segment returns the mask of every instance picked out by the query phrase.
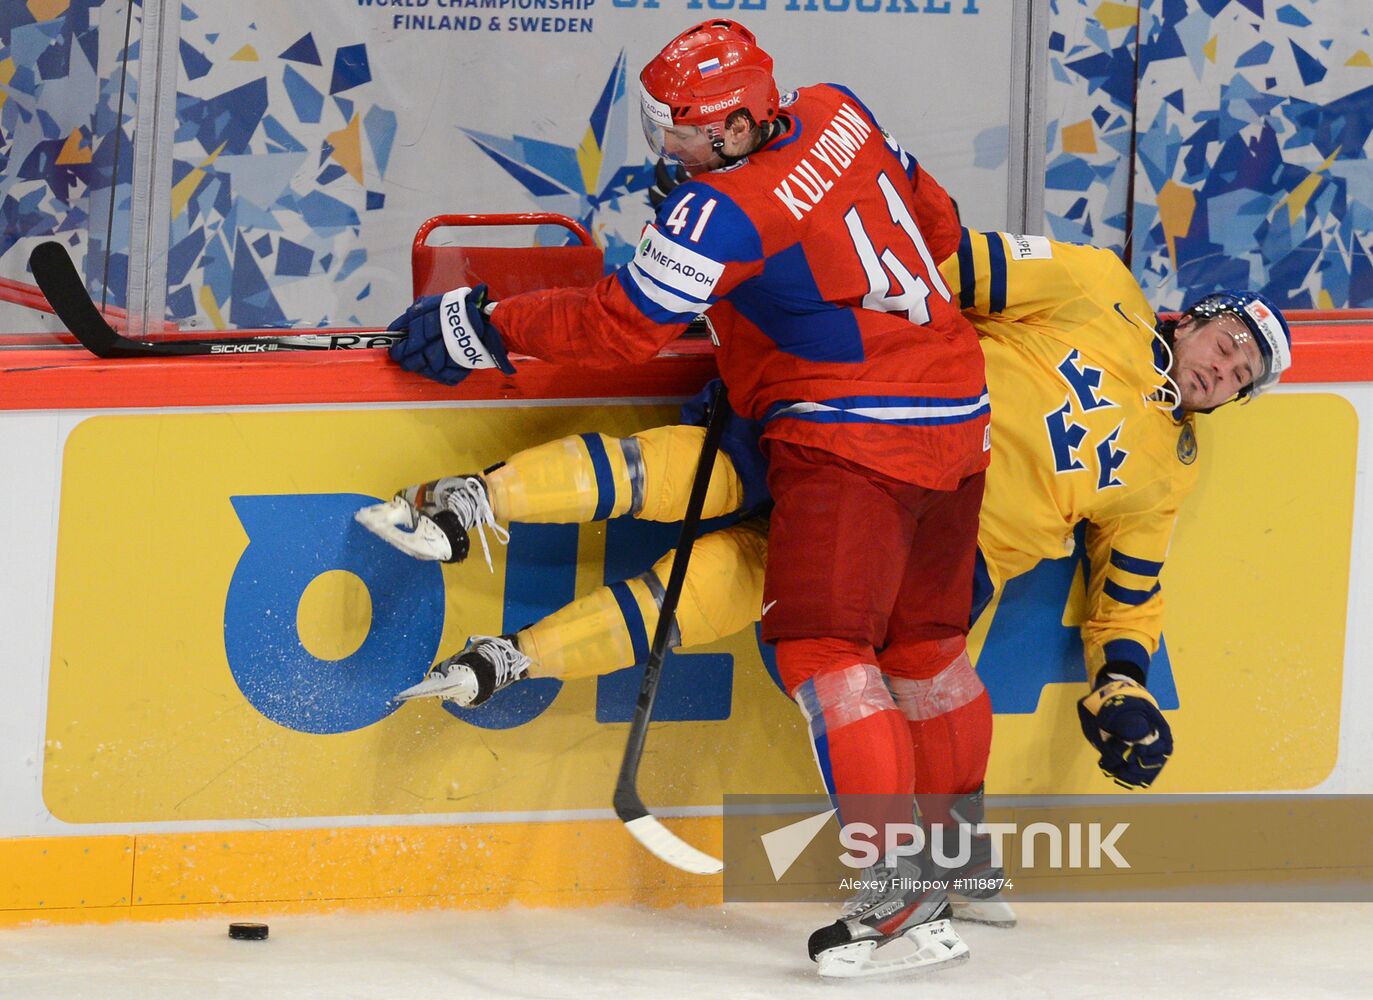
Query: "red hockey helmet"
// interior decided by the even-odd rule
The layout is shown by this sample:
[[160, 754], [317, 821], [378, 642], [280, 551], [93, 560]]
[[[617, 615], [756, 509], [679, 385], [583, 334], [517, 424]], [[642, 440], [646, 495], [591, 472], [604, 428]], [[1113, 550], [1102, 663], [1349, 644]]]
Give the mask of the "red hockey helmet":
[[[754, 34], [737, 22], [715, 18], [689, 28], [671, 41], [640, 73], [641, 111], [645, 135], [653, 152], [691, 164], [681, 151], [695, 138], [706, 140], [716, 154], [722, 148], [725, 122], [736, 110], [747, 110], [757, 125], [769, 123], [777, 116], [779, 101], [771, 57], [757, 45]], [[677, 141], [669, 144], [669, 134]]]

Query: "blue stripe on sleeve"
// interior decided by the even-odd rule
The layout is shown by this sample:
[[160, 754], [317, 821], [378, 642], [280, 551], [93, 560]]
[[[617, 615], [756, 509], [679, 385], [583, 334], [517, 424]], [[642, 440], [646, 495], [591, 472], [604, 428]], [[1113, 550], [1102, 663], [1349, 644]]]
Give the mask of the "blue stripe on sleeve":
[[1151, 658], [1145, 646], [1133, 640], [1125, 639], [1115, 639], [1104, 644], [1103, 649], [1107, 662], [1116, 661], [1128, 662], [1136, 666], [1142, 671], [1147, 671]]
[[624, 292], [638, 311], [654, 323], [667, 325], [690, 322], [701, 311], [695, 309], [679, 312], [668, 309], [654, 301], [640, 290], [629, 273], [629, 267], [622, 267], [616, 273], [616, 278]]
[[985, 233], [989, 254], [989, 286], [990, 298], [989, 311], [993, 313], [1002, 312], [1005, 308], [1006, 296], [1007, 269], [1003, 245], [999, 233]]
[[1161, 591], [1161, 585], [1157, 583], [1147, 591], [1123, 587], [1108, 579], [1105, 583], [1103, 588], [1106, 595], [1120, 603], [1132, 606], [1141, 605]]
[[1127, 555], [1112, 548], [1110, 559], [1111, 565], [1124, 571], [1138, 575], [1151, 576], [1158, 576], [1163, 566], [1161, 561], [1155, 562]]
[[970, 233], [967, 228], [963, 228], [957, 253], [957, 258], [959, 273], [960, 293], [959, 304], [961, 309], [967, 309], [975, 306], [976, 277]]
[[596, 481], [598, 494], [596, 507], [591, 519], [597, 521], [608, 519], [614, 506], [615, 494], [615, 486], [613, 474], [608, 455], [599, 434], [590, 433], [580, 435], [588, 451]]
[[626, 582], [621, 581], [610, 585], [610, 591], [618, 606], [629, 635], [636, 664], [646, 664], [649, 651], [649, 644], [644, 619], [631, 590]]
[[648, 288], [639, 288], [643, 293], [650, 298], [656, 293], [660, 293], [683, 300], [698, 313], [706, 311], [717, 300], [712, 296], [704, 299], [674, 287], [640, 269], [636, 272], [648, 283]]

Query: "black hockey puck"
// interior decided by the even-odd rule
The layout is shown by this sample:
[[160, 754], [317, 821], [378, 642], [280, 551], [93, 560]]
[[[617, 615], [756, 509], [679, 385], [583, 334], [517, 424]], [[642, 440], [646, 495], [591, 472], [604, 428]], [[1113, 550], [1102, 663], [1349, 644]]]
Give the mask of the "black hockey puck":
[[259, 941], [268, 939], [269, 927], [266, 923], [241, 922], [234, 922], [229, 925], [229, 936], [234, 939]]

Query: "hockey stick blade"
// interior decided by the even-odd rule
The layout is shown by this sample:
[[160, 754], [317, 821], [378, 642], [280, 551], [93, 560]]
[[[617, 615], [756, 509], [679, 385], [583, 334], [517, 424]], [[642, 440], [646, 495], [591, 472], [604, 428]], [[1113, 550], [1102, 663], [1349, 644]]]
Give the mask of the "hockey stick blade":
[[65, 246], [49, 240], [36, 247], [30, 258], [30, 267], [35, 281], [58, 317], [83, 347], [101, 359], [257, 354], [285, 351], [307, 351], [385, 348], [398, 341], [403, 335], [384, 331], [361, 332], [348, 334], [294, 334], [192, 339], [152, 342], [144, 342], [122, 336], [105, 320], [89, 296]]
[[[613, 798], [615, 812], [627, 830], [644, 848], [664, 862], [686, 872], [702, 875], [712, 875], [721, 872], [724, 867], [723, 861], [694, 848], [663, 825], [644, 805], [635, 788], [638, 756], [642, 751], [642, 736], [638, 742], [638, 752], [624, 764]], [[634, 746], [634, 733], [640, 730], [646, 735], [649, 713], [636, 708], [636, 716], [633, 724], [630, 745]]]
[[60, 320], [87, 350], [101, 358], [122, 357], [120, 341], [126, 341], [104, 319], [89, 296], [65, 246], [55, 241], [46, 241], [35, 248], [30, 257], [30, 267], [36, 283]]
[[664, 826], [653, 815], [647, 814], [625, 823], [626, 829], [652, 854], [674, 867], [687, 872], [700, 875], [711, 875], [720, 873], [723, 869], [723, 862], [691, 846], [679, 838]]

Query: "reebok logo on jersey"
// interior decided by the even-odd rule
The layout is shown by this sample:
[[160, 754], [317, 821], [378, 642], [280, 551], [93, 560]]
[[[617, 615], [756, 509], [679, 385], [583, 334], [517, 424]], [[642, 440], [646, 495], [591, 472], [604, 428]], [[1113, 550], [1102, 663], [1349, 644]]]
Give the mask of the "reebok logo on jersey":
[[852, 163], [863, 143], [873, 131], [871, 124], [845, 102], [808, 152], [789, 173], [784, 181], [774, 189], [774, 194], [797, 220], [814, 209], [835, 182], [811, 163], [811, 157], [824, 164], [835, 179], [840, 178]]

